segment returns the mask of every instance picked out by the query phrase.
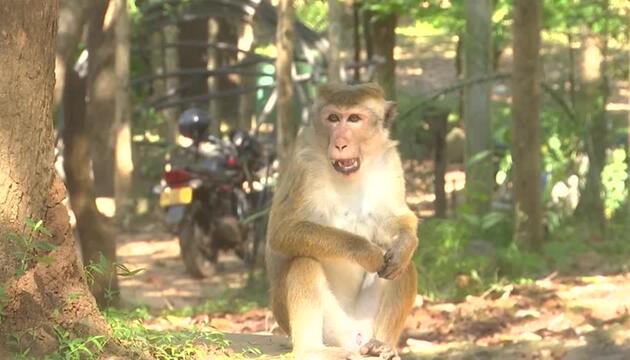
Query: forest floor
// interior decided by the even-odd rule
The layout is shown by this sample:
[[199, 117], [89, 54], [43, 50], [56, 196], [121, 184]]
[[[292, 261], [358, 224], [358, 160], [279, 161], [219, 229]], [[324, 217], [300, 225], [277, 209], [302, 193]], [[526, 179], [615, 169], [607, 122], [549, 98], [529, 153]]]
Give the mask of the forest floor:
[[[479, 296], [468, 296], [460, 303], [440, 302], [418, 296], [415, 307], [407, 319], [406, 328], [400, 343], [400, 352], [408, 359], [630, 359], [630, 273], [564, 277], [554, 273], [530, 284], [498, 286]], [[218, 298], [230, 300], [225, 294], [228, 289], [241, 287], [246, 283], [245, 267], [234, 257], [227, 255], [222, 257], [223, 271], [212, 278], [201, 280], [191, 278], [185, 273], [176, 238], [163, 233], [125, 234], [119, 238], [118, 258], [120, 262], [132, 269], [144, 268], [142, 272], [132, 277], [121, 278], [122, 299], [128, 304], [148, 306], [154, 316], [144, 322], [145, 327], [156, 330], [179, 330], [194, 327], [218, 330], [227, 334], [236, 354], [247, 348], [257, 348], [265, 354], [276, 355], [288, 352], [290, 348], [286, 337], [274, 336], [280, 334], [267, 307], [248, 306], [240, 310], [220, 310], [215, 312], [204, 310], [204, 305]], [[188, 312], [165, 315], [167, 311], [188, 308]], [[229, 305], [224, 308], [237, 308]]]

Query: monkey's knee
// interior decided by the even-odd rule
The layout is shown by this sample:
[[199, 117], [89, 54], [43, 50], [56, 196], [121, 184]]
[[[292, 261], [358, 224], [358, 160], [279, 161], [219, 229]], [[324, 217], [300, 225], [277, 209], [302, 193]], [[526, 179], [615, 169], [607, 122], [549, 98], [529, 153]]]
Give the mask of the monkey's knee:
[[297, 314], [309, 308], [318, 307], [321, 303], [320, 291], [321, 285], [325, 282], [325, 278], [322, 266], [317, 260], [305, 257], [296, 257], [289, 262], [281, 272], [276, 282], [271, 288], [271, 294], [272, 310], [279, 325], [286, 333], [291, 334], [291, 318], [295, 318]]
[[321, 263], [313, 258], [305, 257], [297, 257], [292, 259], [289, 265], [286, 280], [288, 287], [294, 286], [305, 287], [322, 285], [325, 280], [324, 270]]

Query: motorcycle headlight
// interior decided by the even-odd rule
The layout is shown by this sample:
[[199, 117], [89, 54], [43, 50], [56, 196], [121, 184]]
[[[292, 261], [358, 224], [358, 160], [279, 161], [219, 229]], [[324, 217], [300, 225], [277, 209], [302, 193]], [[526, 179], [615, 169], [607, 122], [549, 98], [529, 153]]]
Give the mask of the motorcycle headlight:
[[238, 147], [239, 147], [243, 144], [244, 140], [244, 136], [242, 133], [238, 132], [233, 135], [232, 142]]
[[189, 181], [189, 185], [194, 189], [199, 188], [203, 183], [204, 182], [200, 179], [192, 179]]

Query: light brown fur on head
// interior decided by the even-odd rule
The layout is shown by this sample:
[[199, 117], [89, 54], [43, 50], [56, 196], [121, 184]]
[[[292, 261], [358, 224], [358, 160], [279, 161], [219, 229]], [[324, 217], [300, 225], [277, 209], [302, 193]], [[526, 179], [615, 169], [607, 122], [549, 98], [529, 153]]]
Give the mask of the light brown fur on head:
[[354, 85], [348, 85], [336, 83], [321, 85], [318, 90], [318, 96], [324, 103], [339, 106], [354, 106], [362, 103], [368, 100], [385, 100], [384, 96], [385, 96], [383, 89], [376, 83], [366, 83]]

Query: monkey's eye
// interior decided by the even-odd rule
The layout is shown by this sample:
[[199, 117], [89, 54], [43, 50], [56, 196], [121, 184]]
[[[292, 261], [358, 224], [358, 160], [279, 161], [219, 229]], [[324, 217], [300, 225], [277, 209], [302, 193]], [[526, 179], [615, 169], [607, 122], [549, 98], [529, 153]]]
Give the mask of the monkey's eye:
[[330, 114], [327, 119], [330, 122], [335, 123], [340, 121], [339, 117], [335, 114]]
[[352, 114], [348, 117], [348, 121], [352, 123], [360, 122], [361, 118], [359, 115], [355, 114]]

